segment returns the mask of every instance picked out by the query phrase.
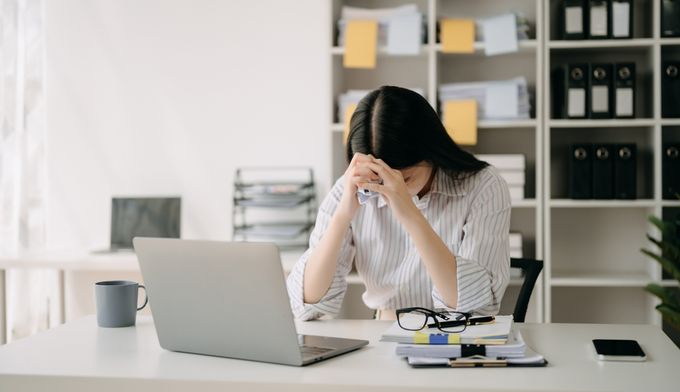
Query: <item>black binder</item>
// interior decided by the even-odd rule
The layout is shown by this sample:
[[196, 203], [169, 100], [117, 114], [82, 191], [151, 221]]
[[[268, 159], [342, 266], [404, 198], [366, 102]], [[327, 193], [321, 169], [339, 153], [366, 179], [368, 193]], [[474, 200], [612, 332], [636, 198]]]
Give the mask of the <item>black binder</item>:
[[588, 144], [573, 144], [570, 149], [570, 164], [569, 191], [570, 197], [574, 199], [588, 199], [592, 198], [592, 145]]
[[612, 64], [599, 63], [597, 64], [591, 64], [589, 76], [590, 91], [589, 98], [590, 102], [589, 109], [589, 117], [594, 119], [611, 118], [612, 112], [612, 96], [613, 92], [612, 85]]
[[669, 143], [663, 145], [662, 170], [663, 199], [670, 200], [677, 200], [677, 198], [680, 193], [680, 143]]
[[595, 144], [593, 147], [592, 174], [592, 193], [594, 199], [613, 199], [614, 195], [614, 145], [608, 144]]
[[609, 37], [617, 39], [623, 39], [632, 38], [633, 28], [633, 7], [632, 0], [611, 0], [610, 11], [610, 32]]
[[667, 118], [680, 118], [680, 62], [667, 62], [662, 63], [662, 80], [661, 84], [662, 96], [662, 117]]
[[566, 118], [565, 96], [566, 94], [566, 68], [561, 66], [560, 66], [553, 69], [551, 73], [552, 99], [552, 105], [551, 118]]
[[614, 177], [615, 199], [636, 199], [637, 175], [637, 149], [635, 144], [617, 144], [614, 163]]
[[636, 78], [635, 67], [635, 63], [616, 63], [614, 66], [614, 93], [613, 95], [614, 101], [613, 105], [614, 117], [621, 118], [631, 118], [635, 116], [635, 82]]
[[589, 92], [588, 81], [589, 68], [588, 64], [567, 64], [567, 78], [565, 96], [565, 109], [567, 118], [586, 118], [588, 113]]
[[610, 15], [610, 3], [606, 0], [588, 0], [588, 38], [593, 39], [602, 39], [609, 38], [610, 27], [609, 27], [611, 18]]
[[585, 29], [587, 18], [586, 8], [584, 6], [584, 0], [564, 0], [562, 4], [561, 13], [561, 37], [566, 40], [575, 39], [582, 39], [586, 38]]
[[680, 0], [662, 0], [661, 5], [661, 37], [680, 37]]

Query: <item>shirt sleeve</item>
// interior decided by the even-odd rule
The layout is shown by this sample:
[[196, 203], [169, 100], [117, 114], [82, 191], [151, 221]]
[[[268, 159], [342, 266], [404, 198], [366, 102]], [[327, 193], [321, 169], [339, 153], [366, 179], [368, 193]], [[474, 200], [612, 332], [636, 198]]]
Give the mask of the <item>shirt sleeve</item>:
[[487, 177], [482, 185], [482, 189], [472, 202], [471, 209], [463, 227], [463, 238], [456, 254], [458, 299], [455, 307], [448, 306], [435, 288], [432, 294], [435, 307], [453, 308], [462, 312], [474, 312], [488, 314], [498, 314], [501, 299], [509, 281], [510, 256], [509, 247], [509, 234], [511, 205], [509, 192], [506, 182], [491, 168], [492, 176]]
[[294, 266], [287, 279], [287, 286], [292, 309], [295, 317], [304, 320], [311, 320], [326, 315], [334, 316], [338, 314], [347, 288], [347, 276], [350, 272], [355, 254], [355, 248], [353, 243], [351, 226], [347, 231], [342, 241], [337, 263], [336, 271], [331, 284], [327, 292], [317, 304], [306, 304], [303, 299], [303, 284], [305, 268], [311, 252], [315, 249], [328, 227], [342, 195], [344, 183], [342, 178], [340, 178], [320, 205], [314, 229], [310, 235], [309, 248], [301, 257]]

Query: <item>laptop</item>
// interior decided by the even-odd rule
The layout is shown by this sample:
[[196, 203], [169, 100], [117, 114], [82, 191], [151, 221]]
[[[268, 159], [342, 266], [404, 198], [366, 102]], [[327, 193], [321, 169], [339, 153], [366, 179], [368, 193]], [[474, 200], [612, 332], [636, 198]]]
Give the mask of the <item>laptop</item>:
[[177, 197], [113, 197], [111, 207], [111, 221], [110, 248], [96, 251], [93, 253], [103, 253], [132, 252], [133, 248], [132, 239], [137, 236], [152, 237], [179, 238], [181, 222], [181, 199]]
[[133, 240], [145, 284], [158, 337], [161, 347], [168, 350], [298, 366], [303, 366], [343, 354], [366, 345], [369, 341], [319, 336], [297, 335], [278, 248], [271, 243], [221, 242], [138, 237]]

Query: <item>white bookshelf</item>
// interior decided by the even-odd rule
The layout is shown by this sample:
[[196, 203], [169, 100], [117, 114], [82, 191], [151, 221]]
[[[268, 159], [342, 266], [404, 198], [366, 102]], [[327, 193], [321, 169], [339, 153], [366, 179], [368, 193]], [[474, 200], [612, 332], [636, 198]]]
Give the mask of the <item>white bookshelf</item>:
[[[659, 235], [647, 221], [648, 215], [660, 216], [674, 207], [680, 213], [680, 202], [661, 200], [661, 143], [670, 140], [680, 141], [680, 120], [661, 118], [661, 58], [680, 57], [679, 38], [660, 38], [659, 1], [645, 0], [635, 2], [633, 38], [620, 40], [576, 41], [560, 41], [556, 30], [559, 0], [549, 0], [544, 11], [546, 44], [544, 48], [544, 85], [548, 88], [544, 97], [544, 159], [546, 166], [544, 173], [545, 280], [544, 316], [546, 322], [616, 322], [661, 324], [661, 318], [654, 308], [658, 300], [643, 290], [644, 286], [652, 281], [672, 286], [672, 281], [662, 279], [661, 267], [640, 252], [640, 248], [652, 248], [645, 238], [646, 232]], [[632, 61], [636, 62], [636, 119], [585, 120], [551, 119], [550, 73], [554, 66], [574, 62], [598, 62]], [[638, 200], [567, 200], [567, 149], [569, 144], [581, 142], [635, 142], [638, 146]]]
[[[542, 19], [544, 2], [540, 0], [476, 1], [458, 0], [332, 0], [330, 14], [331, 41], [328, 46], [331, 65], [331, 95], [328, 100], [333, 114], [329, 121], [329, 146], [331, 162], [328, 174], [329, 182], [333, 184], [346, 168], [342, 139], [345, 125], [337, 119], [337, 96], [350, 89], [373, 89], [385, 84], [421, 88], [430, 104], [437, 109], [437, 87], [443, 83], [507, 79], [519, 76], [526, 76], [532, 98], [532, 118], [527, 120], [505, 121], [479, 121], [478, 145], [468, 149], [474, 153], [523, 153], [527, 158], [527, 180], [525, 190], [526, 199], [513, 201], [511, 230], [523, 233], [523, 252], [525, 257], [543, 259], [543, 169], [543, 95], [543, 25]], [[420, 53], [414, 56], [391, 56], [382, 48], [378, 48], [377, 68], [372, 70], [344, 69], [342, 63], [344, 48], [336, 45], [336, 25], [342, 4], [370, 8], [390, 7], [415, 3], [427, 19], [427, 41], [422, 45]], [[481, 18], [519, 10], [529, 19], [531, 28], [529, 40], [520, 41], [517, 53], [488, 57], [484, 55], [484, 43], [476, 43], [473, 54], [444, 54], [436, 38], [437, 20], [448, 17]], [[539, 277], [527, 315], [527, 321], [540, 321], [544, 320], [543, 279]], [[512, 280], [507, 291], [508, 303], [518, 293], [520, 280]], [[359, 300], [355, 292], [350, 299]], [[356, 309], [358, 304], [349, 304], [350, 308]]]

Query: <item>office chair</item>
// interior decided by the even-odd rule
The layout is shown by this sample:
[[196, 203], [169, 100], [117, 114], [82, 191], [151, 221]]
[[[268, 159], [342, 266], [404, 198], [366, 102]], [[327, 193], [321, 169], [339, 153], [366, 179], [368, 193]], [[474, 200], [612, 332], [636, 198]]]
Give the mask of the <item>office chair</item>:
[[511, 258], [511, 268], [520, 268], [524, 273], [524, 280], [517, 299], [513, 313], [514, 322], [524, 322], [526, 315], [529, 302], [532, 292], [538, 277], [543, 267], [543, 261], [539, 260], [520, 258]]

